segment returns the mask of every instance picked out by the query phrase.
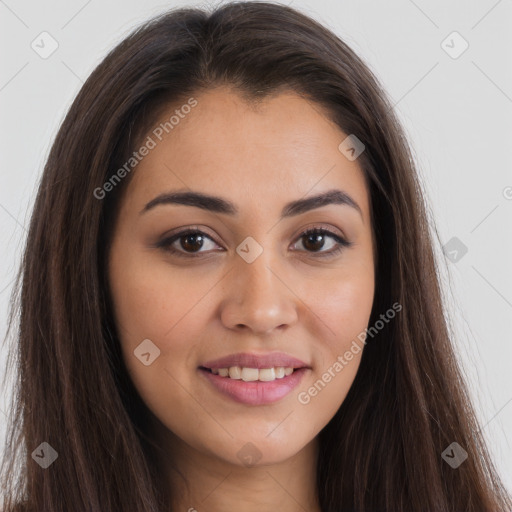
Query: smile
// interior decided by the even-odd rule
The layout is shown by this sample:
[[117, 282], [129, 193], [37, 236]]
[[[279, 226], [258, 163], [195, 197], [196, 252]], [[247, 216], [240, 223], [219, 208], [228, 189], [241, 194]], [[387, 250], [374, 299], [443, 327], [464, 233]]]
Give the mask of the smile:
[[240, 403], [251, 405], [260, 405], [269, 404], [282, 399], [298, 386], [304, 375], [310, 369], [305, 367], [294, 369], [289, 367], [255, 368], [237, 367], [219, 368], [214, 370], [203, 367], [198, 368], [200, 373], [216, 391]]

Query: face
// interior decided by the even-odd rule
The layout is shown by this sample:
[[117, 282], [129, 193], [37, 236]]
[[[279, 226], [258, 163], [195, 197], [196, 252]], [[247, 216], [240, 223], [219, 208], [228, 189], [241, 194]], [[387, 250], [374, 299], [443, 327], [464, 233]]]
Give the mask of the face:
[[[368, 325], [374, 294], [374, 261], [368, 190], [357, 160], [350, 160], [337, 148], [347, 135], [322, 115], [319, 107], [292, 93], [282, 93], [264, 101], [255, 110], [229, 89], [219, 88], [194, 96], [197, 103], [192, 109], [173, 105], [156, 124], [165, 123], [178, 108], [179, 120], [168, 133], [161, 128], [149, 133], [151, 150], [137, 164], [122, 200], [109, 257], [109, 282], [125, 364], [139, 394], [157, 420], [179, 445], [232, 464], [270, 464], [289, 459], [309, 445], [340, 407], [356, 375], [362, 352], [361, 334]], [[220, 199], [201, 202], [190, 199], [172, 203], [170, 193], [196, 193]], [[332, 191], [335, 201], [288, 204]]]

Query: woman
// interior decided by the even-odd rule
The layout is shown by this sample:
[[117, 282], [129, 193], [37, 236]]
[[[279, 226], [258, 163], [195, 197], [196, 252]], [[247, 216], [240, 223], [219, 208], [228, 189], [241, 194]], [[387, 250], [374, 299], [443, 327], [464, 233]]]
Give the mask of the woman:
[[407, 143], [386, 97], [372, 73], [345, 43], [316, 22], [288, 7], [271, 3], [241, 2], [218, 8], [210, 14], [194, 8], [171, 11], [136, 29], [105, 58], [82, 87], [57, 135], [40, 183], [20, 276], [20, 333], [11, 356], [17, 356], [18, 384], [9, 440], [14, 449], [4, 461], [4, 486], [8, 491], [3, 510], [88, 511], [262, 510], [301, 511], [510, 511], [511, 502], [488, 455], [449, 338], [424, 203]]

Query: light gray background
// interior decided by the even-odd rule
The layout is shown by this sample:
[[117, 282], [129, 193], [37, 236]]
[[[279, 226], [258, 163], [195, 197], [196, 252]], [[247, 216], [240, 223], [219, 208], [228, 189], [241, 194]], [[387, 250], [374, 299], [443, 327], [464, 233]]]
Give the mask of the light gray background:
[[[388, 92], [410, 138], [441, 241], [438, 251], [457, 331], [457, 346], [492, 453], [508, 488], [512, 490], [512, 338], [512, 158], [510, 147], [512, 140], [512, 4], [510, 0], [460, 1], [456, 2], [395, 0], [385, 2], [345, 0], [298, 1], [288, 2], [325, 24], [341, 37], [367, 62]], [[52, 141], [68, 107], [87, 76], [113, 46], [140, 22], [173, 6], [207, 6], [207, 2], [107, 1], [0, 1], [1, 74], [0, 79], [0, 152], [2, 159], [0, 178], [0, 337], [5, 337], [9, 295], [19, 260], [37, 184]], [[45, 30], [60, 44], [48, 59], [42, 59], [31, 47], [31, 42]], [[469, 48], [457, 58], [450, 57], [440, 44], [455, 30], [469, 43]], [[469, 250], [456, 264], [443, 255], [442, 246], [456, 236]], [[0, 396], [0, 440], [3, 444], [5, 432], [5, 413], [11, 396], [9, 388]], [[0, 353], [0, 372], [4, 373], [6, 348], [4, 344]], [[446, 42], [457, 51], [461, 43], [451, 37]]]

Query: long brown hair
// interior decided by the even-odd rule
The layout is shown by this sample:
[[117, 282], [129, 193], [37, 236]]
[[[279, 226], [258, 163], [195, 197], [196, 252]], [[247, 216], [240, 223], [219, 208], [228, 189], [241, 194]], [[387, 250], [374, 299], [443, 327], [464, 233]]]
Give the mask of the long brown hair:
[[[366, 146], [358, 160], [370, 189], [378, 262], [371, 325], [396, 301], [404, 308], [366, 345], [356, 378], [343, 404], [319, 435], [320, 451], [317, 473], [318, 495], [323, 512], [358, 511], [462, 511], [471, 512], [511, 510], [512, 503], [498, 476], [486, 448], [450, 340], [426, 207], [408, 144], [391, 105], [372, 72], [342, 40], [309, 17], [289, 7], [268, 2], [241, 2], [224, 5], [210, 13], [196, 8], [177, 9], [161, 15], [140, 26], [108, 54], [88, 78], [73, 103], [54, 141], [39, 185], [22, 263], [13, 295], [9, 331], [17, 324], [18, 330], [8, 360], [17, 375], [3, 467], [4, 510], [49, 511], [155, 512], [164, 510], [170, 493], [155, 467], [155, 448], [146, 435], [147, 409], [134, 388], [124, 366], [105, 273], [105, 262], [118, 205], [129, 176], [101, 199], [94, 194], [126, 162], [163, 107], [219, 85], [228, 85], [251, 102], [281, 90], [290, 89], [320, 107], [343, 132], [356, 135]], [[456, 470], [443, 460], [441, 453], [456, 441], [469, 455]], [[59, 455], [47, 470], [37, 465], [32, 453], [46, 441]]]

